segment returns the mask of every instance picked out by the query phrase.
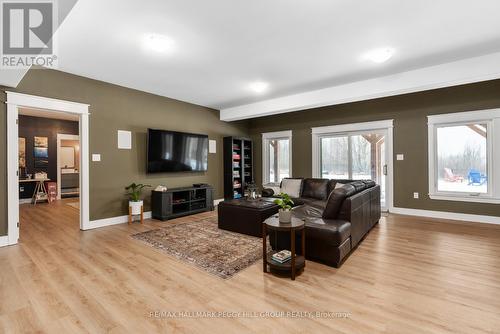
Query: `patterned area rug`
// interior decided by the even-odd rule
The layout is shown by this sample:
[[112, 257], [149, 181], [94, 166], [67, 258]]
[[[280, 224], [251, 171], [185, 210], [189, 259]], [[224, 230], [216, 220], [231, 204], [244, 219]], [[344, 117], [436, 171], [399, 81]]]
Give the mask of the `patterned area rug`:
[[198, 267], [208, 272], [224, 279], [230, 278], [237, 273], [253, 264], [262, 258], [262, 239], [218, 229], [217, 218], [214, 217], [192, 222], [168, 225], [166, 227], [132, 235], [132, 238], [142, 241], [159, 250]]

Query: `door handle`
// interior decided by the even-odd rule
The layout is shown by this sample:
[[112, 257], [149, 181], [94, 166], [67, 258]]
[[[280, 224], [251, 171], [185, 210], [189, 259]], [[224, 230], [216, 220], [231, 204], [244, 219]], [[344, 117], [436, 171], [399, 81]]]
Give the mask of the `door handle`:
[[387, 165], [384, 165], [383, 168], [383, 173], [386, 177], [388, 172]]

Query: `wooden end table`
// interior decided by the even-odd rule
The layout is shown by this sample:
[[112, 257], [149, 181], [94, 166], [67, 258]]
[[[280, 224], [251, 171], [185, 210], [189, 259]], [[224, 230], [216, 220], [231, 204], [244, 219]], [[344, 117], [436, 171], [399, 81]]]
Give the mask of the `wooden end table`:
[[[267, 267], [268, 265], [272, 269], [282, 272], [286, 271], [290, 272], [292, 280], [295, 280], [296, 272], [304, 268], [305, 266], [305, 223], [303, 220], [293, 217], [291, 223], [280, 223], [279, 220], [278, 215], [274, 215], [265, 220], [262, 224], [263, 254], [263, 269], [264, 273], [268, 272]], [[272, 255], [278, 251], [267, 254], [267, 230], [281, 231], [290, 233], [291, 243], [291, 259], [285, 263], [281, 263], [273, 260]], [[296, 231], [301, 231], [302, 255], [296, 255], [295, 234]]]

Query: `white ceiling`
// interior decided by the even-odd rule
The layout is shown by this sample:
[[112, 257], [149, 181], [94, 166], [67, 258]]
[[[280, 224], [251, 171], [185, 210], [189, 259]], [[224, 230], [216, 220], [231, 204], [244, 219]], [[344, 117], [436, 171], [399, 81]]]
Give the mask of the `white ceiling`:
[[[79, 0], [59, 30], [59, 69], [68, 72], [218, 109], [223, 109], [283, 96], [385, 76], [500, 51], [500, 0], [426, 0], [412, 1], [390, 0], [369, 1], [363, 0], [312, 0], [308, 1], [286, 0], [207, 0], [144, 0], [140, 1], [108, 0]], [[148, 33], [165, 34], [175, 41], [176, 50], [169, 54], [159, 54], [143, 50], [143, 36]], [[363, 54], [373, 48], [392, 46], [396, 51], [394, 57], [383, 65], [360, 60]], [[270, 83], [268, 92], [258, 95], [247, 88], [254, 81], [264, 81]]]

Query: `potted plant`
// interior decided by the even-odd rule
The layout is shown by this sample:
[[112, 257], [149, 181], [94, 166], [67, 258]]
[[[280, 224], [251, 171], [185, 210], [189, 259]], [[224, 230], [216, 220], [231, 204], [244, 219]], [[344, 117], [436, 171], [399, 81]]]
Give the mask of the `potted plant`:
[[276, 204], [280, 207], [279, 212], [279, 222], [284, 223], [290, 223], [291, 221], [292, 214], [291, 210], [294, 204], [289, 195], [285, 193], [281, 193], [277, 196], [280, 197], [273, 202]]
[[143, 205], [143, 200], [140, 199], [141, 194], [143, 189], [147, 187], [151, 187], [152, 186], [148, 185], [133, 183], [126, 187], [125, 188], [129, 197], [129, 206], [131, 214], [132, 215], [137, 215], [141, 214], [141, 208]]

